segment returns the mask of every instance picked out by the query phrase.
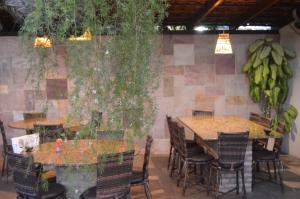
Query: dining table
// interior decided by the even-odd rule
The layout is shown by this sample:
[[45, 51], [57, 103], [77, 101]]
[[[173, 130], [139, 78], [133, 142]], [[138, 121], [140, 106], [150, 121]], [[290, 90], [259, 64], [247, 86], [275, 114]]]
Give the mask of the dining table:
[[[238, 116], [183, 116], [177, 118], [178, 123], [185, 128], [185, 130], [190, 132], [194, 134], [194, 138], [197, 144], [205, 149], [209, 153], [217, 159], [218, 159], [218, 133], [222, 132], [225, 133], [232, 133], [249, 132], [249, 139], [245, 155], [245, 159], [244, 166], [246, 190], [251, 193], [252, 189], [252, 144], [253, 140], [258, 139], [267, 139], [270, 137], [281, 139], [283, 135], [276, 131], [272, 131], [271, 135], [267, 135], [265, 131], [267, 128], [248, 119]], [[219, 190], [225, 192], [235, 187], [235, 175], [228, 173], [222, 175], [222, 180]]]
[[62, 124], [65, 129], [69, 129], [72, 132], [76, 132], [82, 125], [81, 121], [77, 119], [73, 118], [72, 119], [68, 119], [65, 117], [57, 117], [53, 118], [37, 118], [24, 120], [20, 120], [12, 122], [8, 124], [8, 127], [15, 129], [33, 130], [35, 124], [52, 125], [60, 125]]
[[42, 164], [45, 167], [55, 168], [56, 174], [56, 181], [66, 187], [67, 191], [67, 198], [76, 199], [80, 198], [80, 195], [87, 189], [93, 186], [96, 186], [97, 176], [97, 168], [98, 156], [107, 154], [124, 152], [130, 150], [135, 150], [135, 154], [139, 154], [139, 147], [131, 142], [126, 140], [121, 141], [109, 140], [85, 139], [81, 139], [79, 140], [69, 140], [61, 144], [59, 152], [57, 149], [57, 143], [55, 142], [44, 143], [35, 147], [30, 154], [33, 156], [34, 162]]

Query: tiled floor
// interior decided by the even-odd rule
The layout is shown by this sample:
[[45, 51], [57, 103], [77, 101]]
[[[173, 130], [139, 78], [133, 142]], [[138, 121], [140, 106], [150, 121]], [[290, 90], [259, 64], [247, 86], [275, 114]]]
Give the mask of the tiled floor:
[[[177, 187], [175, 182], [176, 180], [169, 177], [166, 167], [167, 157], [152, 157], [149, 165], [150, 169], [150, 187], [153, 199], [181, 199], [185, 198], [192, 199], [202, 199], [211, 198], [206, 196], [206, 192], [202, 189], [200, 184], [191, 186], [187, 191], [185, 197], [182, 196], [182, 187]], [[285, 164], [284, 179], [285, 189], [285, 193], [281, 193], [279, 185], [274, 184], [266, 182], [260, 183], [256, 185], [252, 193], [247, 193], [247, 198], [250, 199], [300, 199], [300, 160], [298, 160], [289, 156], [283, 156], [282, 158]], [[0, 183], [0, 199], [10, 199], [15, 198], [14, 188], [11, 178], [7, 185], [4, 178]], [[133, 187], [132, 190], [132, 199], [141, 199], [145, 198], [143, 187]], [[232, 195], [227, 195], [221, 198], [241, 198], [241, 196], [237, 196], [234, 194], [230, 194]], [[135, 163], [136, 167], [142, 164], [142, 157], [139, 157]]]

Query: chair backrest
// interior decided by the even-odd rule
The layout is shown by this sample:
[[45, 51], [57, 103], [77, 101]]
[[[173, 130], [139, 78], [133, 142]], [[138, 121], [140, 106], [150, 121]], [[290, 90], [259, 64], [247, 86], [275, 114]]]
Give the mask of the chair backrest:
[[61, 124], [53, 125], [35, 124], [34, 125], [34, 131], [35, 133], [39, 133], [40, 144], [46, 143], [49, 142], [54, 142], [57, 138], [61, 138], [62, 133], [64, 132], [63, 125]]
[[143, 173], [144, 179], [148, 178], [149, 174], [148, 168], [150, 159], [151, 147], [153, 140], [153, 138], [149, 135], [148, 134], [146, 141], [145, 151], [144, 156], [143, 169]]
[[91, 125], [94, 127], [100, 127], [102, 119], [102, 112], [101, 112], [94, 110], [91, 112]]
[[244, 162], [245, 154], [248, 142], [249, 132], [243, 132], [239, 133], [219, 133], [218, 138], [218, 147], [219, 163], [225, 165], [230, 165], [230, 166], [238, 164], [243, 164]]
[[19, 194], [29, 198], [30, 197], [38, 197], [39, 181], [39, 173], [40, 175], [39, 169], [36, 169], [32, 156], [26, 157], [22, 156], [24, 155], [16, 154], [11, 152], [7, 152], [8, 165], [10, 169], [13, 173], [13, 178], [15, 186], [16, 192]]
[[3, 144], [3, 153], [6, 153], [8, 149], [8, 144], [6, 136], [6, 134], [3, 122], [0, 120], [0, 128]]
[[213, 116], [214, 114], [214, 112], [213, 111], [209, 111], [197, 110], [193, 110], [192, 112], [193, 116]]
[[176, 144], [179, 155], [184, 156], [182, 157], [186, 157], [187, 153], [186, 140], [185, 135], [185, 131], [183, 127], [181, 127], [176, 123], [174, 123], [174, 130], [175, 128], [174, 134], [175, 132], [177, 136], [176, 139]]
[[97, 199], [108, 198], [124, 198], [130, 191], [130, 179], [132, 174], [132, 170], [134, 155], [134, 151], [127, 151], [127, 152], [98, 156], [97, 177]]
[[166, 118], [169, 132], [170, 140], [170, 144], [173, 145], [174, 145], [173, 131], [172, 126], [172, 118], [170, 116], [166, 115]]
[[42, 118], [46, 118], [46, 113], [42, 112], [26, 112], [22, 114], [24, 115], [23, 116], [24, 120], [33, 119]]
[[120, 141], [124, 140], [124, 130], [117, 130], [113, 131], [97, 131], [97, 139], [104, 140], [113, 140]]
[[251, 112], [250, 115], [249, 120], [254, 122], [267, 128], [271, 128], [271, 123], [272, 123], [271, 119], [265, 117], [257, 113], [255, 113]]

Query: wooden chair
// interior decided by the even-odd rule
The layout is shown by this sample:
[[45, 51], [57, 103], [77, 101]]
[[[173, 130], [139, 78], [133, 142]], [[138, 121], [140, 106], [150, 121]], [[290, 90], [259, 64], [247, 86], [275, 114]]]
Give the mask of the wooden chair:
[[34, 163], [32, 156], [26, 157], [19, 154], [11, 153], [13, 152], [7, 152], [8, 163], [9, 167], [13, 170], [13, 178], [17, 194], [17, 198], [32, 198], [37, 199], [44, 198], [51, 199], [49, 198], [66, 199], [66, 190], [64, 186], [60, 184], [56, 183], [49, 183], [46, 190], [41, 186], [41, 169], [42, 167]]
[[242, 132], [240, 133], [232, 133], [234, 134], [226, 133], [219, 133], [218, 138], [218, 152], [219, 158], [217, 161], [213, 161], [211, 165], [209, 179], [209, 183], [211, 186], [212, 171], [215, 170], [217, 175], [217, 182], [214, 189], [217, 199], [220, 194], [219, 188], [221, 183], [221, 177], [222, 173], [226, 172], [227, 173], [231, 172], [236, 174], [236, 187], [223, 194], [225, 194], [236, 190], [236, 193], [239, 194], [239, 172], [241, 173], [242, 181], [242, 186], [244, 196], [246, 196], [246, 192], [244, 176], [244, 162], [246, 150], [248, 142], [249, 132]]
[[[23, 115], [24, 120], [37, 119], [41, 118], [45, 118], [47, 117], [46, 113], [42, 112], [24, 112]], [[32, 134], [35, 132], [32, 130], [27, 129], [26, 132], [27, 135]]]
[[130, 191], [130, 179], [132, 175], [132, 170], [134, 155], [134, 151], [128, 151], [126, 152], [106, 155], [98, 156], [97, 175], [97, 185], [88, 189], [83, 193], [81, 194], [80, 199], [89, 199], [93, 198], [102, 199], [107, 199], [111, 198], [118, 199], [125, 199], [129, 197]]
[[150, 155], [151, 147], [153, 140], [154, 139], [150, 136], [147, 136], [146, 144], [145, 149], [144, 160], [143, 167], [142, 171], [133, 171], [131, 179], [131, 186], [136, 186], [143, 185], [147, 199], [151, 199], [151, 195], [149, 187], [149, 180], [148, 178], [149, 174], [148, 167], [150, 159]]

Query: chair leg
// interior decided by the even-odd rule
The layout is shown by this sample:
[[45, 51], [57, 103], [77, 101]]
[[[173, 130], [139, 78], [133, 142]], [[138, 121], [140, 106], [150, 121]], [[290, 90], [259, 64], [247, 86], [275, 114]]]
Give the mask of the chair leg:
[[175, 169], [176, 160], [178, 155], [175, 150], [172, 158], [172, 162], [170, 166], [171, 166], [170, 175], [171, 178], [173, 175], [173, 173]]
[[167, 168], [169, 171], [170, 165], [170, 163], [172, 158], [172, 154], [173, 148], [171, 144], [170, 148], [168, 162]]
[[152, 199], [150, 190], [149, 186], [149, 182], [145, 182], [147, 183], [144, 183], [144, 188], [146, 196], [147, 199], [151, 199], [151, 197]]
[[217, 171], [217, 178], [216, 189], [215, 198], [219, 198], [219, 190], [221, 182], [221, 172], [218, 168]]
[[273, 162], [274, 176], [275, 180], [277, 180], [277, 170], [276, 172], [277, 168], [276, 170], [276, 164], [274, 160]]
[[269, 176], [269, 179], [273, 178], [271, 176], [270, 170], [269, 161], [266, 162], [267, 167], [267, 171]]
[[239, 195], [239, 170], [236, 170], [236, 194]]
[[177, 186], [179, 186], [181, 178], [182, 178], [182, 170], [185, 165], [184, 164], [183, 162], [182, 164], [180, 157], [179, 160], [178, 171], [177, 182]]
[[243, 189], [243, 193], [245, 197], [246, 195], [246, 191], [245, 184], [244, 173], [244, 169], [245, 168], [241, 169], [242, 183]]
[[184, 167], [184, 175], [183, 190], [183, 196], [185, 196], [186, 185], [188, 176], [188, 168], [189, 166], [187, 162], [185, 160]]
[[212, 178], [211, 180], [212, 176], [212, 169], [210, 166], [209, 171], [208, 181], [207, 188], [207, 196], [209, 196], [210, 189], [212, 185], [211, 186], [211, 182]]
[[[279, 181], [281, 188], [282, 194], [284, 191], [284, 185], [282, 179], [281, 171], [280, 166], [279, 166], [277, 170], [278, 172]], [[281, 162], [279, 159], [278, 163], [280, 164]]]
[[6, 155], [4, 155], [3, 158], [2, 170], [1, 175], [3, 178], [5, 169], [6, 162], [5, 164], [6, 160]]
[[6, 176], [6, 183], [8, 183], [9, 171], [7, 160], [7, 156], [5, 156], [4, 160], [5, 158], [5, 162]]

